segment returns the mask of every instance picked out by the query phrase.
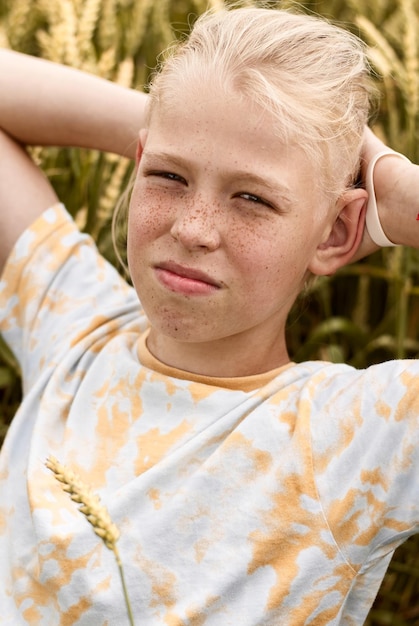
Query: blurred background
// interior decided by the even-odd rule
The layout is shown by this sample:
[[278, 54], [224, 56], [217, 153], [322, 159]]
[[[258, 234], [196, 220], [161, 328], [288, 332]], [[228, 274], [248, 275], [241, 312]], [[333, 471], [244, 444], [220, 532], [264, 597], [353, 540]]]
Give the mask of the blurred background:
[[[73, 66], [133, 88], [144, 89], [158, 56], [174, 39], [187, 33], [197, 16], [207, 8], [222, 6], [224, 0], [0, 0], [0, 47], [9, 48]], [[319, 359], [348, 363], [361, 368], [383, 360], [419, 357], [419, 251], [394, 248], [380, 251], [367, 259], [341, 270], [335, 277], [318, 279], [296, 304], [289, 318], [288, 343], [292, 358], [297, 361]], [[418, 126], [419, 116], [419, 0], [319, 0], [298, 3], [283, 1], [263, 2], [264, 6], [283, 8], [297, 6], [311, 13], [320, 14], [356, 33], [366, 42], [381, 97], [370, 126], [393, 148], [419, 164]], [[92, 234], [104, 256], [118, 266], [109, 231], [112, 213], [131, 172], [132, 162], [118, 157], [81, 150], [34, 149], [31, 154], [42, 166], [53, 183], [59, 196], [76, 219], [80, 228]], [[419, 626], [419, 537], [411, 539], [397, 550], [368, 619], [367, 626]], [[5, 345], [0, 340], [0, 446], [21, 395], [19, 368]], [[242, 5], [263, 3], [242, 1]]]

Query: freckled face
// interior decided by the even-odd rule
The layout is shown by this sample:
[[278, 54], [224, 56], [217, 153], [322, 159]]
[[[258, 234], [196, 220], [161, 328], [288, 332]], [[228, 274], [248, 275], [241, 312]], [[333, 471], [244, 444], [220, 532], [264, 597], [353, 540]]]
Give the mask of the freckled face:
[[233, 346], [239, 355], [248, 346], [261, 353], [276, 354], [278, 365], [287, 360], [284, 335], [286, 317], [301, 287], [312, 258], [323, 235], [327, 218], [327, 206], [316, 189], [316, 176], [302, 151], [296, 146], [285, 146], [272, 132], [272, 118], [233, 95], [225, 102], [225, 95], [207, 89], [199, 100], [183, 93], [168, 106], [161, 104], [154, 110], [142, 153], [130, 207], [128, 234], [128, 260], [134, 285], [151, 323], [150, 345], [155, 345], [155, 355], [168, 362], [176, 342], [219, 347], [221, 357], [225, 346]]

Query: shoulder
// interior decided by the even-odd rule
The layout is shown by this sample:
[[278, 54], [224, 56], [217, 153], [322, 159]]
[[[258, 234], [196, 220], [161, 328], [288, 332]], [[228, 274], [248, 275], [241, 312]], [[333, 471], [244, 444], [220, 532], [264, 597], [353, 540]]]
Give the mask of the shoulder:
[[381, 481], [381, 487], [389, 496], [391, 489], [400, 489], [400, 481], [405, 480], [406, 484], [412, 485], [412, 480], [416, 480], [419, 463], [419, 360], [398, 360], [375, 365], [363, 370], [338, 365], [325, 368], [324, 378], [313, 385], [312, 402], [310, 406], [310, 434], [313, 458], [318, 478], [323, 475], [324, 481], [323, 487], [327, 492], [333, 482], [338, 492], [346, 484], [348, 491], [356, 485], [360, 492], [367, 489], [369, 481]]
[[43, 213], [19, 238], [8, 260], [0, 284], [0, 328], [6, 341], [19, 361], [25, 374], [27, 384], [49, 363], [56, 363], [60, 355], [81, 353], [95, 346], [96, 350], [122, 329], [139, 319], [141, 328], [146, 323], [135, 290], [127, 284], [114, 267], [101, 256], [91, 236], [80, 232], [73, 220], [62, 205], [56, 205]]
[[401, 408], [403, 402], [406, 409], [408, 404], [414, 404], [419, 390], [419, 360], [394, 360], [371, 366], [364, 369], [358, 369], [342, 364], [325, 364], [310, 378], [310, 384], [317, 402], [321, 404], [328, 403], [332, 400], [341, 404], [348, 404], [362, 408], [363, 412], [372, 413], [381, 413], [385, 405], [394, 412]]

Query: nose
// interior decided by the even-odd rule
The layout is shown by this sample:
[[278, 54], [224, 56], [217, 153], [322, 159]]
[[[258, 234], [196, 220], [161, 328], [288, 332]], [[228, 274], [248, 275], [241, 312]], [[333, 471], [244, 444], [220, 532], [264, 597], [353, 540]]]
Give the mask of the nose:
[[220, 232], [221, 221], [220, 220], [221, 213], [219, 208], [213, 203], [199, 199], [191, 199], [178, 213], [170, 231], [171, 236], [189, 250], [202, 250], [211, 251], [216, 249], [220, 244], [221, 239]]

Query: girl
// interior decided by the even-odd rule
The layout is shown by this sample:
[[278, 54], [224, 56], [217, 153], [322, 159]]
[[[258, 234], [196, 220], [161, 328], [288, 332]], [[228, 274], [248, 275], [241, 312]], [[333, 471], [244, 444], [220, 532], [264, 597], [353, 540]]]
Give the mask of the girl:
[[[281, 625], [362, 624], [395, 548], [419, 527], [418, 465], [419, 364], [415, 361], [390, 362], [362, 371], [325, 362], [291, 363], [285, 343], [285, 319], [298, 293], [311, 275], [326, 275], [388, 243], [419, 245], [417, 225], [419, 169], [395, 154], [376, 160], [384, 147], [366, 128], [371, 90], [362, 47], [358, 39], [320, 19], [267, 9], [234, 9], [201, 17], [189, 38], [154, 79], [149, 108], [145, 97], [64, 68], [11, 53], [2, 53], [0, 120], [2, 125], [0, 183], [3, 275], [0, 285], [2, 332], [23, 367], [24, 399], [2, 450], [0, 500], [0, 596], [3, 624], [125, 624], [125, 609], [115, 561], [45, 467], [45, 458], [55, 456], [100, 495], [121, 533], [119, 544], [134, 614], [140, 624]], [[99, 255], [90, 238], [79, 233], [49, 184], [16, 143], [88, 146], [137, 157], [137, 170], [128, 215], [128, 260], [133, 289]], [[368, 192], [356, 186], [362, 145], [364, 167], [370, 190], [368, 232], [364, 227]]]

